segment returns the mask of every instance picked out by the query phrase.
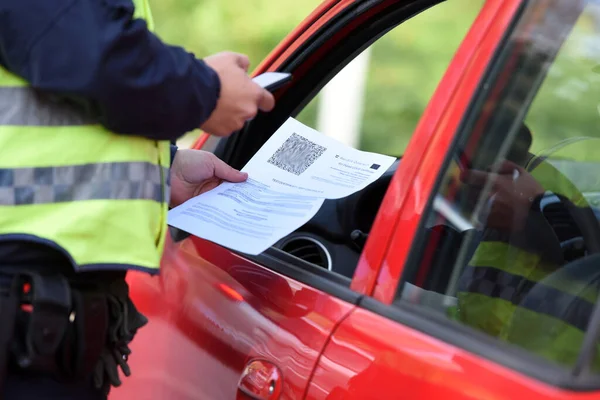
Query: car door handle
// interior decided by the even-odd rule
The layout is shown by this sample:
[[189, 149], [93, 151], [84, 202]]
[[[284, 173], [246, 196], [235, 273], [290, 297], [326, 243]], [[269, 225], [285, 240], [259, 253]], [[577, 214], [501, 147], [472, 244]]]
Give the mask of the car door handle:
[[277, 400], [281, 393], [283, 384], [282, 381], [282, 375], [279, 369], [273, 364], [265, 360], [253, 360], [246, 365], [238, 384], [238, 400], [248, 399], [259, 400]]

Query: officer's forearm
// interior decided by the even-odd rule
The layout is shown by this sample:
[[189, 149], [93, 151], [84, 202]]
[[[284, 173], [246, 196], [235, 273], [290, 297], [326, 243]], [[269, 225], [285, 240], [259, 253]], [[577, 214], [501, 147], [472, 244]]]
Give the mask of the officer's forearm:
[[[209, 117], [216, 105], [220, 87], [219, 79], [216, 73], [202, 61], [180, 48], [165, 45], [150, 33], [139, 27], [139, 32], [132, 35], [138, 38], [132, 38], [131, 49], [127, 38], [122, 39], [104, 54], [105, 63], [100, 66], [100, 72], [89, 94], [97, 103], [102, 124], [116, 133], [148, 136], [156, 139], [173, 140], [192, 130], [196, 129]], [[127, 57], [119, 58], [119, 53], [134, 53]]]

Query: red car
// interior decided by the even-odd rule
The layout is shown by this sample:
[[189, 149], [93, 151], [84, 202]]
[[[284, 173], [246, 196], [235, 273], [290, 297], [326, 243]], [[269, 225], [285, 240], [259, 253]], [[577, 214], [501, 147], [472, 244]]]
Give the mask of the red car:
[[[595, 297], [587, 298], [578, 336], [564, 345], [570, 352], [555, 352], [556, 327], [529, 324], [525, 340], [518, 341], [466, 318], [470, 309], [461, 301], [462, 278], [486, 242], [480, 234], [514, 221], [518, 197], [502, 198], [508, 212], [504, 218], [490, 218], [499, 210], [485, 206], [497, 175], [488, 175], [485, 168], [511, 158], [528, 157], [518, 171], [536, 176], [533, 167], [549, 164], [559, 175], [538, 182], [546, 192], [538, 206], [557, 244], [519, 257], [520, 263], [558, 251], [567, 267], [582, 260], [596, 263], [600, 228], [597, 220], [599, 148], [595, 134], [599, 126], [600, 82], [600, 5], [593, 1], [564, 0], [487, 0], [451, 62], [401, 157], [378, 181], [350, 197], [327, 201], [312, 220], [259, 256], [247, 256], [175, 230], [167, 242], [160, 277], [129, 273], [133, 301], [150, 320], [133, 341], [130, 363], [133, 374], [111, 393], [111, 399], [349, 399], [360, 400], [415, 399], [600, 399], [600, 377], [597, 365], [600, 313]], [[329, 0], [324, 2], [270, 54], [254, 73], [269, 71], [292, 72], [294, 80], [276, 91], [277, 109], [251, 120], [243, 130], [226, 139], [201, 137], [194, 147], [208, 149], [240, 169], [289, 116], [296, 116], [337, 72], [380, 37], [438, 2], [423, 0]], [[582, 195], [593, 218], [577, 219], [566, 212], [555, 184], [562, 179]], [[477, 192], [464, 189], [459, 175], [466, 169], [484, 173]], [[516, 307], [513, 324], [536, 288], [535, 281], [519, 299], [507, 301]], [[550, 301], [545, 313], [558, 321], [572, 321], [565, 310], [552, 309]], [[538, 281], [549, 285], [563, 276], [550, 273]], [[543, 234], [537, 231], [521, 239], [530, 244]], [[521, 252], [521, 245], [508, 241], [502, 245]], [[491, 253], [486, 253], [490, 265], [500, 260]], [[593, 272], [586, 279], [596, 283]]]

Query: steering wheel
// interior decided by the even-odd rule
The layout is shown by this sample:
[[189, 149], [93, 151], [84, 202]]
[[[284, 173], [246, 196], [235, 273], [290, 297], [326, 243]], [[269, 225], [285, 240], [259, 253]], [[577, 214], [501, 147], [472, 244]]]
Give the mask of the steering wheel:
[[[560, 199], [561, 202], [565, 207], [572, 219], [581, 234], [582, 240], [586, 250], [590, 254], [600, 253], [600, 224], [594, 212], [590, 206], [583, 207], [579, 207], [570, 202]], [[561, 242], [561, 247], [565, 250], [573, 246], [577, 246], [578, 238], [577, 238]]]
[[[594, 254], [600, 252], [600, 224], [593, 210], [590, 206], [582, 207], [578, 207], [569, 201], [565, 201], [560, 195], [561, 193], [557, 192], [558, 201], [564, 206], [581, 234], [581, 238], [575, 238], [561, 242], [561, 248], [567, 252], [570, 248], [578, 250], [583, 245], [589, 254]], [[553, 157], [561, 158], [561, 153], [568, 148], [571, 153], [564, 153], [563, 156], [567, 154], [574, 154], [586, 147], [596, 146], [600, 143], [592, 143], [599, 140], [597, 138], [589, 137], [570, 137], [561, 141], [549, 148], [541, 151], [536, 155], [530, 154], [531, 156], [526, 163], [525, 168], [530, 173], [543, 163], [547, 163], [556, 175], [555, 179], [568, 181], [572, 187], [577, 191], [577, 185], [562, 171], [549, 160]], [[541, 202], [548, 201], [548, 195]]]

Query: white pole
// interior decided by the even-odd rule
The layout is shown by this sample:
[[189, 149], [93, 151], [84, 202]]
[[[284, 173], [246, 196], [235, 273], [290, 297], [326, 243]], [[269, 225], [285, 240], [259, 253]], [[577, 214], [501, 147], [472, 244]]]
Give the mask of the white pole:
[[317, 116], [317, 129], [324, 134], [352, 147], [357, 147], [359, 143], [363, 109], [365, 87], [370, 57], [370, 49], [369, 47], [343, 69], [322, 89]]

